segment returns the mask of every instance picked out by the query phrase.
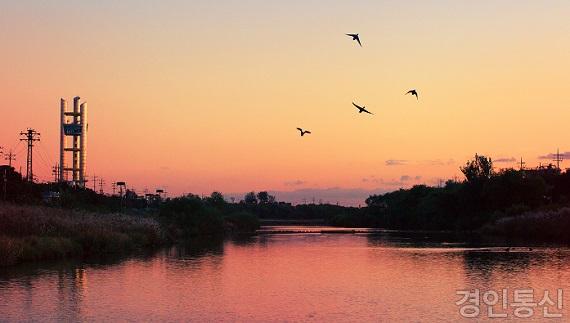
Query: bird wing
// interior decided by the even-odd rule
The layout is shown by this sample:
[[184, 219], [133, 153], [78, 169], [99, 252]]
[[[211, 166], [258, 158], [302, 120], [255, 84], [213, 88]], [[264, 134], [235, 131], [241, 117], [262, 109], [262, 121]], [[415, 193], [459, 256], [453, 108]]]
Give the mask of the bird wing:
[[305, 133], [310, 134], [312, 133], [309, 131], [305, 131]]
[[358, 105], [353, 102], [352, 103], [353, 105], [359, 109], [362, 109], [362, 107]]
[[298, 130], [302, 132], [304, 131], [300, 128], [295, 128]]
[[365, 109], [363, 109], [363, 111], [369, 114], [374, 114]]
[[348, 36], [353, 37], [357, 36], [354, 34], [345, 34]]
[[412, 92], [413, 90], [411, 90], [405, 93], [406, 95], [412, 93], [413, 94], [413, 92]]
[[362, 46], [361, 42], [358, 36], [356, 36], [356, 40], [359, 44], [362, 48]]

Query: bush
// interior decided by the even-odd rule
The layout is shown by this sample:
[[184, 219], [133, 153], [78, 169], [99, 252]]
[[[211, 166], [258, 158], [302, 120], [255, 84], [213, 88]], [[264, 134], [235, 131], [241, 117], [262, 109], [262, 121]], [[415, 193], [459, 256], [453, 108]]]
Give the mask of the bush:
[[254, 232], [259, 229], [260, 223], [258, 217], [250, 213], [245, 211], [233, 213], [224, 217], [226, 232], [233, 233], [250, 233]]
[[223, 219], [220, 212], [217, 208], [206, 205], [199, 197], [193, 196], [186, 196], [188, 197], [177, 198], [164, 202], [159, 212], [159, 218], [161, 222], [167, 229], [169, 236], [174, 239], [192, 237], [200, 235], [220, 235], [224, 233]]
[[563, 243], [570, 243], [570, 235], [567, 234], [570, 230], [570, 208], [566, 207], [556, 210], [548, 210], [528, 212], [521, 215], [505, 217], [499, 219], [483, 227], [482, 231], [487, 234], [504, 236], [513, 239], [531, 241], [547, 241]]
[[157, 246], [164, 242], [158, 222], [151, 218], [138, 217], [119, 214], [98, 214], [35, 206], [19, 206], [5, 205], [0, 207], [0, 264], [10, 264], [25, 261], [56, 259], [72, 256], [88, 256], [131, 251], [137, 249]]
[[20, 258], [23, 251], [23, 244], [21, 240], [5, 236], [0, 236], [0, 266], [11, 265], [17, 263]]

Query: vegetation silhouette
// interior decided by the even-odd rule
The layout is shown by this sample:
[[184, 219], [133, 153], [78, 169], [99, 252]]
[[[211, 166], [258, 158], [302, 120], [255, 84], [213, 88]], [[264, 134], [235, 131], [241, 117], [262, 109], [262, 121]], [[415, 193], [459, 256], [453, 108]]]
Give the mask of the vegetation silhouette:
[[90, 257], [128, 252], [140, 249], [148, 249], [163, 244], [163, 239], [159, 223], [151, 217], [135, 216], [114, 213], [104, 214], [99, 214], [83, 211], [76, 211], [36, 206], [1, 205], [0, 210], [0, 265], [9, 265], [21, 262], [42, 260], [61, 259], [71, 257]]
[[[254, 233], [259, 227], [259, 221], [257, 217], [243, 209], [235, 208], [225, 201], [221, 193], [217, 192], [213, 192], [210, 197], [202, 198], [198, 196], [190, 194], [186, 196], [167, 200], [162, 203], [159, 209], [157, 218], [162, 225], [169, 239], [174, 240], [178, 240], [191, 237], [202, 236], [214, 236], [249, 233]], [[245, 197], [251, 203], [257, 203], [257, 197], [252, 193]]]
[[480, 230], [484, 225], [488, 228], [504, 217], [517, 216], [526, 212], [559, 207], [567, 204], [570, 196], [570, 176], [568, 172], [562, 173], [552, 166], [530, 170], [501, 169], [495, 173], [491, 159], [484, 156], [475, 155], [474, 159], [467, 162], [461, 169], [466, 178], [464, 182], [449, 181], [442, 187], [430, 187], [423, 185], [417, 185], [411, 188], [369, 197], [366, 201], [368, 210], [377, 221], [377, 225], [401, 229], [460, 230]]
[[[551, 165], [534, 169], [495, 169], [490, 158], [479, 154], [460, 168], [466, 179], [462, 181], [448, 181], [441, 187], [419, 185], [379, 195], [373, 195], [366, 199], [366, 207], [346, 207], [337, 205], [312, 203], [295, 205], [279, 201], [266, 191], [246, 193], [242, 201], [229, 203], [220, 192], [213, 192], [210, 196], [202, 197], [190, 194], [182, 197], [162, 199], [146, 199], [131, 191], [123, 197], [102, 195], [86, 188], [76, 188], [63, 184], [38, 184], [26, 182], [13, 168], [6, 169], [8, 176], [6, 202], [0, 206], [0, 264], [10, 264], [25, 261], [118, 253], [201, 237], [219, 238], [254, 233], [263, 221], [270, 223], [303, 221], [307, 223], [349, 227], [373, 227], [406, 230], [443, 230], [461, 232], [474, 232], [506, 238], [565, 243], [570, 243], [567, 233], [570, 229], [570, 172], [561, 170]], [[50, 195], [58, 192], [57, 199]]]

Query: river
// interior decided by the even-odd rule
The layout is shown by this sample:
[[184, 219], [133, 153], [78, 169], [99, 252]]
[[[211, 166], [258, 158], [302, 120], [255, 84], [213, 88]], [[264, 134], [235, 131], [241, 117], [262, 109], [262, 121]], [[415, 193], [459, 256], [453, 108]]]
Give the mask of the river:
[[[567, 321], [566, 293], [570, 293], [570, 248], [520, 245], [508, 249], [505, 243], [482, 243], [444, 234], [365, 230], [333, 232], [332, 228], [296, 227], [264, 227], [260, 234], [248, 238], [219, 241], [195, 241], [183, 246], [174, 246], [151, 254], [111, 260], [74, 261], [23, 265], [0, 269], [0, 321], [264, 321], [362, 322], [367, 321], [396, 322], [468, 321], [467, 315], [477, 314], [476, 321], [490, 320], [489, 307], [493, 315], [507, 315], [506, 319], [515, 319], [532, 311], [532, 315], [520, 321], [543, 321], [545, 315], [563, 315], [551, 321]], [[464, 291], [479, 292], [479, 306], [462, 309], [466, 305], [474, 305], [470, 301], [457, 305]], [[514, 305], [515, 295], [527, 294], [533, 292], [532, 303], [526, 310]], [[547, 292], [552, 303], [539, 304]], [[499, 297], [493, 306], [495, 293]]]

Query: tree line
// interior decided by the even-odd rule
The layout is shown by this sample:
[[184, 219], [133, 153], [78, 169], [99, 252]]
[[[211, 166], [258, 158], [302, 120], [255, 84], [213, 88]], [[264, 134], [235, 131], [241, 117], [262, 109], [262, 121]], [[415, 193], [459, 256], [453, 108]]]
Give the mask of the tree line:
[[127, 193], [127, 198], [99, 194], [89, 189], [79, 189], [60, 184], [28, 184], [12, 169], [8, 199], [18, 203], [42, 202], [42, 192], [57, 189], [60, 193], [57, 203], [64, 208], [80, 208], [99, 211], [142, 213], [157, 215], [165, 225], [183, 227], [186, 233], [193, 235], [203, 232], [226, 231], [232, 228], [249, 231], [259, 225], [259, 220], [274, 219], [317, 219], [328, 225], [355, 227], [376, 227], [392, 229], [431, 230], [478, 230], [505, 218], [518, 216], [525, 213], [557, 209], [568, 205], [570, 201], [570, 174], [551, 165], [534, 169], [495, 169], [491, 158], [476, 154], [473, 159], [466, 162], [461, 168], [465, 178], [461, 181], [448, 181], [441, 187], [420, 185], [368, 197], [365, 207], [360, 208], [326, 204], [304, 204], [296, 205], [279, 201], [266, 191], [248, 193], [238, 202], [228, 202], [220, 192], [213, 192], [210, 196], [204, 197], [190, 194], [185, 196], [160, 200], [143, 198], [132, 192]]

